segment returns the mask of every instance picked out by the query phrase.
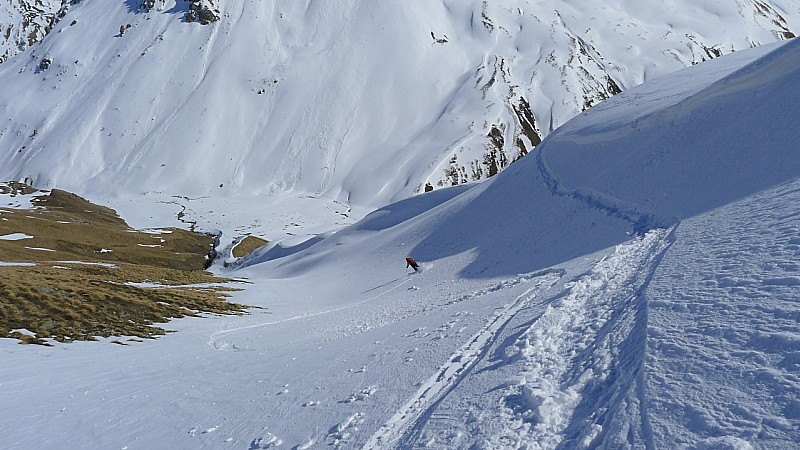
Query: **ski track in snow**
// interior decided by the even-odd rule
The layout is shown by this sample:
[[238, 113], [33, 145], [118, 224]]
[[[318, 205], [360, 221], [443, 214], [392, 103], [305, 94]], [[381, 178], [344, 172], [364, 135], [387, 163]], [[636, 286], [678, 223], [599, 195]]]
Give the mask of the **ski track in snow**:
[[[490, 321], [464, 345], [454, 353], [444, 365], [418, 389], [414, 396], [383, 425], [364, 445], [363, 449], [377, 449], [395, 445], [401, 440], [406, 441], [405, 433], [415, 434], [414, 422], [425, 415], [428, 405], [450, 391], [462, 379], [467, 376], [476, 362], [485, 356], [485, 351], [497, 335], [498, 331], [522, 308], [529, 305], [532, 300], [536, 298], [538, 293], [546, 290], [560, 279], [559, 273], [547, 273], [533, 279], [537, 283], [517, 297], [515, 301], [498, 311]], [[412, 428], [406, 431], [410, 423]], [[402, 442], [399, 447], [405, 447]]]
[[551, 193], [555, 196], [571, 198], [586, 204], [589, 208], [598, 209], [609, 215], [631, 223], [635, 233], [641, 234], [653, 228], [666, 228], [678, 222], [677, 218], [658, 217], [650, 213], [639, 205], [633, 204], [592, 189], [573, 188], [565, 183], [550, 166], [547, 159], [546, 148], [535, 153], [537, 165]]
[[369, 298], [353, 303], [334, 308], [327, 309], [311, 313], [302, 314], [278, 320], [264, 322], [222, 330], [214, 333], [209, 337], [208, 344], [218, 350], [236, 349], [235, 345], [228, 342], [219, 342], [221, 337], [237, 332], [295, 321], [307, 319], [338, 312], [356, 307], [373, 301], [397, 289], [413, 280], [412, 276], [407, 279]]
[[[567, 283], [563, 293], [546, 294], [562, 276], [542, 275], [535, 287], [527, 290], [499, 313], [479, 332], [450, 358], [364, 445], [365, 449], [390, 448], [461, 448], [477, 446], [484, 448], [584, 448], [596, 445], [607, 437], [616, 438], [619, 425], [610, 422], [621, 416], [626, 424], [631, 439], [639, 443], [648, 441], [649, 427], [645, 413], [628, 404], [625, 397], [643, 395], [639, 387], [644, 356], [644, 339], [647, 322], [643, 292], [661, 258], [672, 243], [672, 230], [658, 229], [617, 247], [613, 253], [598, 262], [587, 272]], [[468, 374], [492, 370], [485, 356], [491, 353], [503, 354], [500, 367], [511, 367], [513, 375], [507, 376], [497, 389], [476, 388], [472, 379]], [[510, 342], [499, 337], [518, 311], [544, 306], [544, 311]], [[475, 392], [483, 392], [480, 399], [468, 399]], [[503, 407], [497, 411], [495, 396]], [[541, 296], [541, 300], [533, 305], [532, 300]]]
[[549, 305], [543, 315], [510, 346], [504, 350], [507, 358], [521, 360], [520, 387], [510, 388], [506, 400], [508, 406], [500, 416], [511, 424], [488, 440], [494, 445], [506, 445], [509, 441], [533, 449], [557, 448], [566, 437], [574, 440], [565, 447], [587, 448], [599, 441], [605, 432], [603, 425], [604, 415], [595, 413], [614, 406], [613, 400], [599, 408], [595, 405], [589, 409], [592, 413], [586, 418], [578, 408], [583, 402], [601, 400], [589, 395], [596, 386], [614, 387], [610, 392], [629, 390], [632, 374], [617, 373], [617, 369], [631, 356], [637, 365], [627, 369], [640, 371], [644, 353], [643, 344], [637, 353], [629, 356], [620, 350], [627, 347], [619, 344], [629, 339], [642, 342], [643, 332], [647, 325], [646, 316], [637, 315], [638, 310], [646, 307], [641, 296], [660, 259], [670, 245], [670, 230], [658, 229], [628, 243], [619, 245], [614, 253], [594, 266], [591, 271], [568, 284], [565, 297], [557, 304]]

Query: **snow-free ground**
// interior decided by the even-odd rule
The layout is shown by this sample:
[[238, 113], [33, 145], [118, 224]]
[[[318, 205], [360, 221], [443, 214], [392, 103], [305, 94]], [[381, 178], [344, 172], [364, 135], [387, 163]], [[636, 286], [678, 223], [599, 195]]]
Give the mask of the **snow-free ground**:
[[[800, 139], [800, 40], [720, 58], [627, 91], [586, 112], [552, 134], [540, 148], [488, 182], [435, 191], [383, 207], [353, 225], [297, 245], [274, 243], [224, 269], [220, 262], [213, 269], [253, 283], [232, 300], [261, 307], [242, 317], [211, 317], [175, 320], [165, 326], [177, 331], [156, 340], [124, 346], [101, 342], [39, 347], [0, 340], [0, 440], [8, 448], [482, 448], [791, 449], [800, 441], [800, 275], [800, 158], [796, 158]], [[241, 213], [237, 209], [199, 210], [191, 219]], [[416, 275], [403, 267], [408, 254], [422, 261], [423, 270]]]

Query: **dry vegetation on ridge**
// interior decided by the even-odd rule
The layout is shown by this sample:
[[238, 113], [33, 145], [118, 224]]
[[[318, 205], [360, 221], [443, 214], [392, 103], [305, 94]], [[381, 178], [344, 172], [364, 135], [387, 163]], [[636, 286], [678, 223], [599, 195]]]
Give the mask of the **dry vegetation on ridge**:
[[[34, 193], [34, 209], [4, 208], [0, 202], [0, 337], [15, 337], [26, 343], [47, 343], [42, 338], [52, 338], [58, 341], [93, 340], [99, 336], [133, 336], [147, 338], [166, 333], [155, 325], [171, 318], [195, 315], [201, 312], [239, 314], [245, 306], [227, 302], [230, 280], [218, 278], [203, 270], [206, 255], [213, 244], [213, 236], [173, 228], [147, 231], [134, 231], [111, 209], [95, 205], [76, 195], [58, 190], [36, 192], [29, 187], [18, 183], [0, 184], [0, 198]], [[14, 330], [21, 329], [35, 333], [35, 337]], [[13, 234], [20, 239], [12, 240], [1, 238]]]
[[239, 258], [243, 257], [251, 253], [257, 249], [269, 243], [267, 240], [254, 236], [245, 236], [232, 250], [232, 256]]

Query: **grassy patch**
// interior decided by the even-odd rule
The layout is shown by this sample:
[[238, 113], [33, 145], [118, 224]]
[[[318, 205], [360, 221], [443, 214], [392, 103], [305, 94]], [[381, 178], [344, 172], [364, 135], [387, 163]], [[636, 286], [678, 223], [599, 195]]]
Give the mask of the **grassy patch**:
[[[230, 282], [202, 270], [206, 255], [213, 245], [213, 236], [173, 228], [148, 231], [134, 231], [111, 209], [95, 205], [80, 197], [60, 190], [53, 190], [48, 193], [35, 193], [34, 209], [0, 209], [0, 263], [35, 263], [34, 267], [0, 265], [0, 337], [17, 337], [22, 342], [45, 343], [41, 338], [53, 338], [59, 341], [92, 340], [99, 336], [133, 336], [149, 338], [166, 332], [153, 324], [166, 322], [170, 319], [204, 312], [224, 314], [240, 314], [245, 307], [225, 300], [233, 289], [224, 285]], [[30, 188], [0, 184], [0, 192], [7, 195], [30, 194]], [[17, 233], [31, 237], [15, 240], [3, 240], [2, 236]], [[24, 328], [36, 334], [36, 339], [11, 331]]]
[[249, 254], [264, 245], [268, 244], [268, 241], [258, 237], [252, 236], [247, 236], [243, 239], [233, 248], [232, 255], [237, 258], [243, 257]]

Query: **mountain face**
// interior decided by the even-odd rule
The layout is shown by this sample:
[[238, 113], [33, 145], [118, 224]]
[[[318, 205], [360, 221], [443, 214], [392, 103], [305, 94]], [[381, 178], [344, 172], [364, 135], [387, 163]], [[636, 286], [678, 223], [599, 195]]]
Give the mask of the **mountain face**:
[[[579, 114], [548, 135], [534, 152], [491, 179], [412, 196], [379, 208], [351, 226], [295, 244], [275, 241], [226, 267], [218, 261], [211, 269], [247, 282], [232, 300], [255, 308], [248, 315], [180, 319], [169, 324], [173, 332], [155, 341], [107, 341], [31, 348], [0, 338], [3, 443], [9, 448], [248, 448], [415, 449], [518, 448], [541, 449], [795, 449], [800, 441], [800, 276], [800, 160], [796, 154], [800, 135], [800, 39], [737, 52], [654, 79], [626, 90]], [[257, 214], [259, 220], [296, 225], [294, 216], [279, 217], [265, 196], [249, 204], [246, 190], [287, 194], [320, 184], [320, 192], [358, 202], [413, 191], [415, 168], [436, 172], [441, 167], [418, 165], [422, 152], [450, 139], [463, 119], [478, 119], [498, 110], [517, 115], [496, 97], [502, 70], [485, 93], [476, 79], [474, 47], [447, 46], [469, 36], [462, 28], [426, 30], [469, 17], [466, 1], [422, 7], [366, 2], [352, 7], [329, 0], [274, 9], [225, 1], [217, 22], [186, 22], [190, 7], [139, 12], [141, 4], [94, 11], [85, 0], [50, 33], [76, 45], [46, 40], [1, 67], [4, 144], [20, 144], [0, 169], [99, 192], [188, 191], [238, 195], [211, 197], [224, 207], [178, 214], [184, 220], [226, 216], [239, 227]], [[460, 144], [508, 141], [510, 126], [491, 121]], [[174, 209], [141, 195], [139, 217], [175, 218]], [[499, 43], [477, 22], [472, 44], [485, 50]], [[305, 220], [321, 199], [295, 192]], [[111, 16], [113, 25], [56, 30], [65, 23], [103, 23]], [[422, 273], [408, 273], [403, 259], [409, 255], [421, 262]], [[541, 124], [536, 96], [525, 97], [535, 123]], [[320, 161], [328, 165], [329, 179], [317, 178]], [[11, 229], [0, 240], [19, 240], [21, 232]], [[4, 203], [22, 205], [29, 200], [5, 196]], [[242, 170], [230, 187], [230, 168]], [[47, 262], [59, 271], [72, 262]], [[523, 59], [502, 64], [519, 69]], [[33, 289], [53, 292], [49, 282]], [[715, 18], [728, 18], [717, 5]]]
[[678, 1], [669, 3], [616, 0], [611, 2], [478, 0], [414, 3], [349, 1], [139, 0], [26, 1], [1, 0], [0, 33], [4, 63], [0, 67], [0, 178], [26, 181], [42, 187], [57, 186], [89, 195], [135, 195], [145, 192], [187, 196], [303, 193], [374, 208], [420, 191], [490, 177], [532, 150], [544, 137], [572, 117], [607, 98], [654, 77], [731, 52], [794, 36], [800, 25], [800, 5], [790, 0]]
[[[3, 0], [0, 4], [0, 63], [36, 44], [52, 31], [55, 25], [66, 16], [71, 5], [79, 4], [82, 0]], [[218, 0], [178, 0], [188, 4], [186, 10], [186, 21], [207, 24], [219, 20], [219, 10], [216, 4]], [[130, 5], [131, 10], [140, 12], [164, 9], [167, 0], [132, 0], [125, 2]], [[174, 5], [177, 10], [179, 5]]]

